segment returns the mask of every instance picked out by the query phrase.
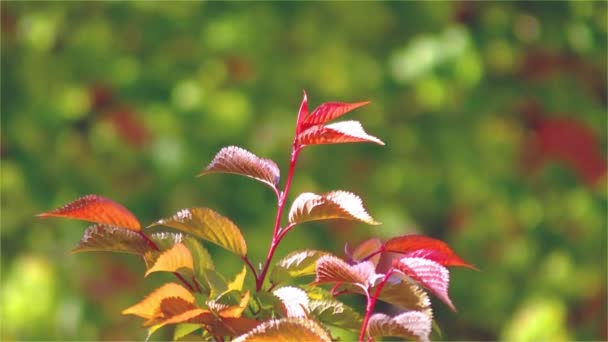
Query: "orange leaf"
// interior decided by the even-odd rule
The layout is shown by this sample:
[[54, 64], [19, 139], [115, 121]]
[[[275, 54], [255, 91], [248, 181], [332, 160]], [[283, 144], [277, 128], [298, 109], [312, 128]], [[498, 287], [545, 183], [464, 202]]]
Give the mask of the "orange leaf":
[[61, 217], [75, 219], [116, 226], [136, 231], [141, 230], [141, 225], [135, 216], [127, 209], [121, 205], [109, 199], [96, 195], [86, 195], [60, 208], [47, 212], [36, 215], [39, 217]]
[[182, 298], [186, 301], [193, 303], [195, 302], [195, 298], [191, 292], [182, 286], [176, 283], [168, 283], [154, 291], [144, 299], [138, 303], [122, 311], [122, 315], [132, 314], [147, 319], [155, 318], [160, 312], [160, 305], [163, 299], [174, 297]]
[[303, 131], [297, 136], [297, 140], [300, 145], [309, 145], [330, 144], [345, 143], [368, 142], [372, 142], [381, 145], [385, 145], [385, 143], [376, 137], [373, 136], [366, 133], [361, 125], [359, 121], [345, 121], [327, 125], [318, 125], [312, 126]]
[[182, 243], [178, 243], [164, 252], [157, 258], [152, 267], [149, 268], [145, 274], [145, 276], [149, 275], [150, 273], [162, 271], [171, 272], [175, 272], [183, 268], [193, 271], [193, 259], [190, 250]]
[[365, 101], [363, 102], [350, 103], [336, 102], [330, 102], [324, 103], [320, 105], [303, 121], [302, 126], [305, 129], [312, 126], [316, 125], [320, 125], [346, 114], [351, 111], [366, 105], [370, 103], [370, 101]]
[[221, 149], [216, 155], [212, 161], [199, 175], [200, 176], [212, 173], [230, 173], [237, 174], [252, 178], [267, 184], [275, 190], [280, 178], [280, 171], [276, 163], [270, 159], [261, 158], [246, 150], [235, 146], [229, 146]]
[[372, 225], [377, 225], [381, 223], [375, 221], [367, 212], [363, 206], [361, 199], [355, 194], [345, 191], [333, 191], [319, 195], [312, 193], [302, 193], [294, 200], [289, 213], [289, 222], [293, 224], [316, 220], [339, 219], [357, 220]]
[[304, 341], [324, 341], [328, 342], [332, 341], [329, 335], [319, 324], [314, 321], [309, 319], [286, 318], [284, 319], [267, 321], [261, 324], [251, 331], [244, 335], [240, 336], [233, 340], [235, 342], [252, 342], [265, 341], [281, 342]]

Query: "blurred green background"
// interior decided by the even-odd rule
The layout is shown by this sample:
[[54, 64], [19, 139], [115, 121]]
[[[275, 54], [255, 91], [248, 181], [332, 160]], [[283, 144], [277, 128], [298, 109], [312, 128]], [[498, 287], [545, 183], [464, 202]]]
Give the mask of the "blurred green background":
[[[450, 293], [459, 313], [433, 299], [435, 314], [446, 340], [509, 340], [526, 341], [607, 340], [607, 323], [606, 59], [608, 20], [606, 2], [553, 2], [289, 2], [187, 2], [1, 2], [2, 51], [1, 224], [1, 340], [140, 340], [146, 337], [139, 320], [119, 313], [163, 282], [174, 280], [167, 274], [155, 274], [143, 279], [144, 263], [132, 256], [97, 253], [69, 255], [87, 224], [65, 220], [38, 220], [33, 216], [89, 193], [104, 195], [128, 206], [145, 224], [187, 207], [208, 206], [230, 217], [244, 230], [255, 263], [265, 256], [275, 214], [274, 196], [266, 187], [245, 178], [226, 175], [195, 176], [223, 145], [238, 145], [277, 161], [285, 176], [294, 124], [303, 89], [307, 89], [311, 109], [322, 102], [372, 100], [372, 104], [349, 115], [348, 119], [360, 120], [368, 132], [384, 140], [388, 146], [357, 144], [310, 147], [301, 155], [291, 194], [307, 191], [351, 190], [360, 195], [373, 216], [385, 224], [375, 228], [343, 221], [303, 226], [288, 234], [276, 258], [295, 248], [314, 247], [342, 254], [344, 243], [354, 244], [369, 236], [389, 237], [417, 231], [447, 241], [463, 258], [483, 271], [452, 269]], [[238, 258], [211, 247], [217, 263], [230, 273], [241, 267]]]

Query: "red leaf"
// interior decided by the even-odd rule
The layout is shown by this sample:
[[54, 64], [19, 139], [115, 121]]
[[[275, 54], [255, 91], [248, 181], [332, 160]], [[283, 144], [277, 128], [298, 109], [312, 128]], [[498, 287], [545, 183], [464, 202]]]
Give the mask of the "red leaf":
[[324, 103], [319, 106], [309, 115], [305, 118], [302, 124], [302, 130], [312, 126], [325, 124], [327, 122], [346, 114], [351, 111], [366, 105], [370, 103], [368, 100], [363, 102], [350, 103], [334, 102], [330, 102]]
[[121, 205], [109, 199], [96, 195], [86, 195], [60, 208], [47, 212], [36, 215], [39, 217], [61, 217], [75, 219], [116, 226], [129, 229], [135, 231], [140, 231], [141, 225], [135, 216], [127, 209]]
[[299, 134], [302, 129], [302, 124], [304, 120], [308, 115], [308, 111], [307, 98], [306, 90], [304, 93], [301, 105], [298, 114], [297, 119], [296, 130], [296, 134]]
[[475, 266], [467, 263], [457, 255], [452, 250], [447, 244], [439, 240], [419, 235], [405, 235], [407, 236], [396, 237], [389, 240], [384, 243], [384, 251], [405, 254], [405, 256], [415, 258], [422, 258], [434, 261], [443, 266], [454, 266], [465, 267], [478, 270]]
[[358, 121], [345, 121], [332, 124], [326, 126], [322, 125], [318, 125], [312, 126], [302, 131], [297, 137], [298, 143], [302, 145], [337, 144], [338, 143], [371, 142], [384, 146], [384, 142], [377, 138], [366, 133], [361, 125]]
[[407, 257], [393, 261], [393, 266], [397, 269], [401, 271], [427, 289], [450, 307], [454, 312], [456, 310], [448, 295], [449, 279], [449, 273], [448, 269], [431, 260], [420, 258]]

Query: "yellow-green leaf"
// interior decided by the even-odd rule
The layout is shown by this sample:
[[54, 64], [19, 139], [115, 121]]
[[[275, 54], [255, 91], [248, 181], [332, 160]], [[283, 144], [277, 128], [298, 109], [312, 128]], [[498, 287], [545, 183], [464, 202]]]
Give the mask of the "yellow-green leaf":
[[289, 254], [279, 261], [273, 269], [270, 276], [270, 281], [275, 284], [291, 278], [295, 278], [314, 274], [317, 260], [321, 257], [330, 253], [317, 250], [303, 250], [301, 251], [295, 251]]
[[310, 314], [315, 317], [321, 322], [345, 329], [354, 330], [359, 330], [361, 326], [361, 318], [357, 311], [337, 300], [333, 298], [326, 299], [312, 300], [309, 302]]
[[208, 208], [191, 208], [181, 210], [172, 217], [160, 220], [151, 225], [150, 227], [162, 225], [183, 231], [210, 242], [218, 245], [240, 256], [244, 256], [248, 253], [246, 243], [239, 229], [232, 221], [218, 213]]
[[178, 243], [161, 254], [156, 260], [152, 267], [149, 268], [145, 274], [145, 276], [149, 275], [150, 273], [162, 271], [169, 272], [174, 272], [185, 269], [188, 270], [193, 271], [193, 259], [190, 250], [182, 243]]
[[296, 224], [309, 221], [335, 219], [357, 220], [372, 225], [376, 225], [380, 224], [369, 215], [363, 206], [362, 201], [358, 196], [350, 192], [344, 191], [332, 191], [321, 195], [312, 193], [302, 193], [294, 200], [289, 213], [289, 223]]

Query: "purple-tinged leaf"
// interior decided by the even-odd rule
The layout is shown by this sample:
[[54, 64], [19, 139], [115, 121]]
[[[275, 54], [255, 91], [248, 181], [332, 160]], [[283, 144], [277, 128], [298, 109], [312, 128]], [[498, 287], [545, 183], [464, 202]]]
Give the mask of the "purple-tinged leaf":
[[320, 105], [303, 121], [302, 126], [304, 129], [315, 125], [321, 125], [327, 122], [346, 114], [351, 111], [366, 105], [370, 103], [370, 101], [364, 101], [362, 102], [351, 103], [335, 102], [330, 102], [324, 103]]
[[477, 270], [474, 266], [467, 263], [458, 256], [445, 242], [435, 239], [420, 235], [407, 235], [396, 237], [389, 240], [384, 243], [384, 251], [403, 254], [408, 257], [413, 257], [422, 258], [434, 261], [443, 266], [456, 266], [465, 267]]
[[448, 269], [431, 260], [420, 258], [405, 257], [394, 262], [392, 267], [394, 267], [427, 289], [445, 303], [454, 311], [456, 310], [448, 295], [449, 279], [449, 273]]
[[142, 236], [131, 230], [114, 226], [99, 224], [95, 224], [87, 228], [77, 246], [71, 250], [72, 253], [98, 251], [117, 252], [141, 255], [151, 250], [149, 246]]
[[373, 314], [370, 319], [367, 331], [368, 335], [374, 338], [386, 336], [399, 337], [410, 339], [414, 339], [422, 341], [429, 341], [430, 334], [432, 329], [432, 318], [423, 312], [415, 311], [408, 311], [391, 318], [391, 317], [381, 313]]
[[367, 212], [363, 206], [361, 199], [355, 194], [345, 191], [333, 191], [319, 195], [312, 193], [302, 193], [294, 200], [289, 213], [289, 223], [294, 224], [310, 221], [332, 219], [338, 219], [357, 220], [372, 225], [377, 225], [381, 223], [375, 221]]
[[237, 174], [252, 178], [262, 182], [268, 185], [275, 190], [280, 178], [280, 171], [276, 163], [270, 159], [261, 158], [246, 150], [235, 146], [229, 146], [221, 149], [216, 155], [212, 161], [199, 175], [200, 176], [212, 173], [230, 173]]
[[97, 195], [86, 195], [60, 208], [47, 212], [36, 215], [43, 218], [48, 217], [59, 217], [82, 220], [97, 223], [120, 227], [135, 231], [139, 231], [141, 228], [140, 224], [136, 217], [127, 209], [123, 206], [107, 198]]
[[312, 126], [302, 131], [297, 137], [297, 142], [303, 146], [309, 145], [332, 144], [346, 143], [369, 142], [375, 143], [381, 145], [385, 145], [385, 143], [379, 139], [365, 132], [360, 122], [356, 121], [345, 121], [327, 125], [318, 125]]
[[382, 250], [382, 243], [379, 239], [375, 238], [371, 238], [359, 244], [353, 251], [349, 253], [350, 258], [355, 262], [359, 262], [371, 255], [373, 255], [369, 260], [377, 266], [380, 260], [380, 252], [374, 255], [373, 254], [380, 251]]
[[331, 255], [321, 257], [317, 262], [316, 271], [316, 278], [314, 283], [319, 284], [324, 283], [347, 284], [354, 285], [366, 291], [369, 287], [373, 285], [377, 278], [377, 274], [375, 272], [375, 267], [371, 261], [364, 262], [354, 265], [350, 265], [341, 259]]

